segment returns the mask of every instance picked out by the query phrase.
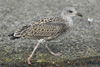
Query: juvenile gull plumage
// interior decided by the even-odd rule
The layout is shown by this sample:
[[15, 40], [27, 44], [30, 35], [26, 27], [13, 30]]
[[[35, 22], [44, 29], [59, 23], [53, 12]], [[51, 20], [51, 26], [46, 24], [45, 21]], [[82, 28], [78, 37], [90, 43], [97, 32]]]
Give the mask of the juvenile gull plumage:
[[[15, 32], [13, 36], [13, 40], [15, 38], [20, 38], [18, 37], [33, 39], [38, 39], [39, 40], [37, 44], [34, 48], [31, 55], [28, 57], [28, 64], [31, 64], [30, 60], [32, 57], [35, 51], [40, 44], [49, 40], [53, 39], [57, 37], [63, 33], [67, 31], [67, 29], [68, 29], [73, 26], [73, 22], [72, 17], [77, 15], [82, 17], [82, 15], [76, 11], [73, 7], [67, 7], [63, 9], [61, 13], [61, 17], [48, 18], [44, 18], [40, 20], [38, 20], [34, 23], [33, 23], [30, 25], [24, 26], [20, 29]], [[50, 52], [52, 54], [55, 56], [59, 56], [62, 54], [58, 52], [59, 53], [55, 53], [48, 48], [47, 44], [46, 43], [46, 47]]]

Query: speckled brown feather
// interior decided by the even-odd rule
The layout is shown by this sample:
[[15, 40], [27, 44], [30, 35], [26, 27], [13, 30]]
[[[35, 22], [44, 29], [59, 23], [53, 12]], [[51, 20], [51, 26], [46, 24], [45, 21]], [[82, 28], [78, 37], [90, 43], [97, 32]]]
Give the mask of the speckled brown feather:
[[27, 29], [22, 31], [20, 35], [22, 36], [20, 37], [26, 38], [30, 38], [41, 39], [42, 37], [42, 39], [46, 37], [59, 35], [64, 32], [65, 32], [66, 29], [63, 29], [67, 27], [66, 26], [64, 23], [55, 24], [57, 23], [46, 23], [44, 24], [35, 24], [27, 28]]
[[[65, 23], [56, 23], [58, 22], [54, 23], [54, 21], [59, 21], [59, 20], [58, 16], [57, 18], [50, 18], [52, 19], [48, 18], [42, 20], [38, 20], [38, 23], [34, 23], [31, 25], [23, 26], [22, 29], [19, 30], [14, 33], [18, 35], [17, 36], [19, 35], [20, 37], [32, 39], [44, 39], [48, 37], [52, 37], [51, 39], [52, 39], [58, 36], [62, 33], [66, 31], [68, 27], [68, 25], [67, 27]], [[16, 36], [16, 35], [15, 34], [15, 36]], [[55, 37], [53, 37], [53, 36], [54, 36]], [[48, 40], [49, 40], [49, 39], [48, 38]]]
[[41, 23], [45, 23], [57, 21], [62, 21], [60, 20], [64, 21], [62, 18], [58, 17], [52, 17], [50, 18], [42, 18], [38, 20], [34, 20], [37, 22]]

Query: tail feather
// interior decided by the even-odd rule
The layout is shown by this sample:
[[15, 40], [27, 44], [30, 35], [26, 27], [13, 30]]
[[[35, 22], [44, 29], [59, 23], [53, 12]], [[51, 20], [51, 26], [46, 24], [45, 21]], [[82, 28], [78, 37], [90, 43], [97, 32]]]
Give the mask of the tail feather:
[[31, 26], [29, 24], [28, 26], [24, 26], [20, 29], [17, 29], [15, 32], [8, 35], [10, 37], [10, 41], [11, 40], [19, 39], [21, 36], [21, 32], [25, 30], [29, 27]]
[[14, 33], [12, 33], [8, 35], [10, 37], [10, 41], [11, 40], [19, 39], [21, 37], [16, 37], [15, 38]]

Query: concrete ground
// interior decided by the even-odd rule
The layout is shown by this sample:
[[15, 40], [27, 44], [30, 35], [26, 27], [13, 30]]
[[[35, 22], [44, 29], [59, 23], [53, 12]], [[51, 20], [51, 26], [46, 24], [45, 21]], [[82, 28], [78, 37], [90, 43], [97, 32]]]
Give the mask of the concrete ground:
[[[19, 67], [28, 66], [27, 63], [27, 58], [31, 53], [33, 48], [37, 42], [36, 40], [30, 39], [22, 39], [22, 38], [14, 40], [10, 40], [9, 34], [13, 33], [16, 29], [20, 28], [25, 25], [30, 24], [35, 22], [33, 21], [42, 17], [59, 16], [60, 16], [61, 12], [64, 7], [72, 7], [77, 8], [75, 9], [83, 15], [83, 17], [82, 18], [78, 17], [74, 17], [73, 19], [74, 23], [73, 29], [70, 30], [70, 32], [67, 32], [66, 35], [60, 37], [64, 37], [60, 39], [61, 38], [57, 39], [60, 40], [56, 42], [56, 40], [55, 40], [48, 42], [49, 48], [56, 52], [62, 52], [63, 55], [59, 57], [52, 56], [47, 50], [43, 44], [41, 45], [40, 45], [32, 59], [32, 63], [36, 66], [34, 63], [38, 63], [40, 64], [39, 66], [41, 67], [41, 64], [44, 62], [49, 62], [56, 65], [56, 66], [58, 65], [54, 62], [63, 62], [67, 60], [72, 60], [84, 58], [100, 56], [100, 1], [98, 0], [0, 0], [0, 66], [14, 66], [14, 64], [19, 65]], [[89, 19], [93, 19], [92, 23], [88, 21], [88, 17]], [[49, 64], [45, 63], [47, 64], [43, 66], [50, 67]], [[100, 58], [96, 58], [98, 62], [100, 62]], [[99, 65], [96, 65], [96, 67], [99, 67]], [[71, 61], [72, 62], [67, 62], [69, 63], [73, 62]], [[62, 65], [61, 65], [59, 66], [64, 66]], [[53, 66], [51, 67], [56, 67], [54, 66]]]

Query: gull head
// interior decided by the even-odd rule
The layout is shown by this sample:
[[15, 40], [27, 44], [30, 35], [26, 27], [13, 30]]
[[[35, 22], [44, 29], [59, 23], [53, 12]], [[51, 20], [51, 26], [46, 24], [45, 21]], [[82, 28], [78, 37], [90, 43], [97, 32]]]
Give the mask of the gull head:
[[61, 17], [64, 19], [68, 18], [66, 17], [71, 17], [78, 16], [82, 17], [82, 15], [76, 11], [77, 10], [73, 7], [67, 7], [63, 8], [63, 9], [61, 13]]

